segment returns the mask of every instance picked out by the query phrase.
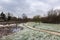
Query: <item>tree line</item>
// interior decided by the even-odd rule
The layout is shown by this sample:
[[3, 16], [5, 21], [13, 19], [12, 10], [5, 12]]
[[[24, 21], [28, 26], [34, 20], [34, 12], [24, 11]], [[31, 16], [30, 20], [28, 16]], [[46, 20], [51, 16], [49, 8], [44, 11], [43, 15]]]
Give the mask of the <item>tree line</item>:
[[41, 20], [43, 23], [60, 23], [60, 10], [56, 9], [58, 10], [55, 10], [51, 9], [50, 11], [49, 9], [47, 16], [46, 17], [42, 17]]
[[0, 15], [0, 22], [4, 22], [11, 21], [9, 22], [13, 21], [17, 22], [15, 21], [20, 22], [35, 22], [33, 21], [37, 22], [40, 21], [40, 16], [39, 15], [35, 16], [32, 18], [28, 18], [26, 14], [23, 13], [22, 16], [22, 18], [18, 17], [18, 18], [14, 16], [12, 17], [11, 13], [7, 13], [7, 15], [3, 12], [1, 12]]
[[[54, 10], [52, 9], [47, 12], [47, 16], [43, 17], [42, 17], [39, 15], [33, 16], [33, 18], [28, 18], [26, 14], [23, 13], [22, 16], [22, 18], [18, 17], [20, 18], [18, 18], [14, 16], [12, 17], [10, 13], [8, 13], [7, 17], [6, 14], [5, 14], [2, 12], [1, 11], [0, 17], [0, 21], [14, 21], [17, 22], [15, 21], [20, 22], [37, 22], [41, 23], [39, 22], [48, 23], [60, 23], [60, 10]], [[2, 19], [3, 20], [1, 20], [1, 19]]]
[[8, 21], [12, 18], [11, 17], [9, 12], [7, 16], [2, 12], [1, 11], [0, 17], [0, 21]]

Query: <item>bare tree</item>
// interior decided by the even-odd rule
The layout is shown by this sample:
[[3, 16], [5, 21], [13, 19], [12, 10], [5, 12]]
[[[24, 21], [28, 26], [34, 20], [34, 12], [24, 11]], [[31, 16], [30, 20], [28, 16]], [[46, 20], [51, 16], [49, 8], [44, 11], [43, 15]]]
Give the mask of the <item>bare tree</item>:
[[10, 13], [8, 13], [8, 18], [7, 19], [8, 21], [11, 20], [11, 16], [12, 17]]
[[22, 16], [23, 22], [27, 22], [28, 20], [27, 15], [23, 13]]

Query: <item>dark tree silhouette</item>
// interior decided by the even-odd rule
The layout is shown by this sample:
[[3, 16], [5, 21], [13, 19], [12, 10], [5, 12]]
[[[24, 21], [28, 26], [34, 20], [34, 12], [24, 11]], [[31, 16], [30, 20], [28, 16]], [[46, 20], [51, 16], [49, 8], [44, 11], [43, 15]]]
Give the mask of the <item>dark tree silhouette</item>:
[[6, 20], [6, 16], [2, 11], [1, 13], [1, 17], [5, 22]]
[[8, 13], [8, 18], [7, 19], [8, 21], [11, 20], [11, 15], [12, 14]]
[[41, 23], [40, 22], [40, 15], [37, 15], [33, 17], [33, 21]]
[[60, 10], [49, 10], [48, 13], [47, 17], [45, 17], [41, 19], [43, 21], [41, 22], [48, 23], [60, 23]]
[[23, 13], [22, 16], [23, 22], [27, 22], [28, 20], [27, 15]]

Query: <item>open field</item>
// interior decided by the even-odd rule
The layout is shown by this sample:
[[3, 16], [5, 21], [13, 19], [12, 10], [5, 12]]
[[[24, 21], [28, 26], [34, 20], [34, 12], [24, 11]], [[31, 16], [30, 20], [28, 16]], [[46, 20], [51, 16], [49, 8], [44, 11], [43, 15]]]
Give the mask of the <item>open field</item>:
[[[24, 29], [20, 31], [13, 34], [7, 36], [3, 36], [0, 40], [60, 40], [60, 35], [58, 35], [50, 34], [46, 32], [42, 32], [33, 30], [26, 27], [24, 27]], [[30, 22], [25, 24], [27, 24], [27, 25], [38, 29], [43, 28], [41, 29], [51, 30], [55, 31], [60, 32], [60, 24], [51, 24], [39, 23], [41, 24], [37, 23]], [[21, 25], [23, 24], [18, 24]]]
[[39, 23], [41, 24], [32, 22], [30, 23], [31, 22], [27, 23], [27, 25], [32, 27], [35, 26], [35, 28], [41, 29], [40, 28], [44, 29], [51, 30], [55, 31], [60, 32], [60, 24], [53, 24], [41, 23]]

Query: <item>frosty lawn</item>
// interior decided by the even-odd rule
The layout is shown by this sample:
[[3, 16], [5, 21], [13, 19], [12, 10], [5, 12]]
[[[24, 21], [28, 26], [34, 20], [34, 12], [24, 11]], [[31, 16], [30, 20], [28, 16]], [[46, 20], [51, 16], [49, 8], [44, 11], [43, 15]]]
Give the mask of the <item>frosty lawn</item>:
[[[60, 40], [60, 36], [58, 36], [46, 33], [47, 32], [41, 32], [32, 30], [28, 28], [24, 27], [24, 30], [18, 32], [7, 36], [5, 36], [2, 38], [0, 40]], [[28, 24], [30, 26], [36, 25], [35, 29], [36, 28], [40, 28], [53, 30], [55, 31], [55, 30], [60, 32], [60, 24], [46, 24], [40, 23], [40, 25], [37, 23], [38, 24], [34, 23], [30, 22], [32, 23], [25, 23]]]

